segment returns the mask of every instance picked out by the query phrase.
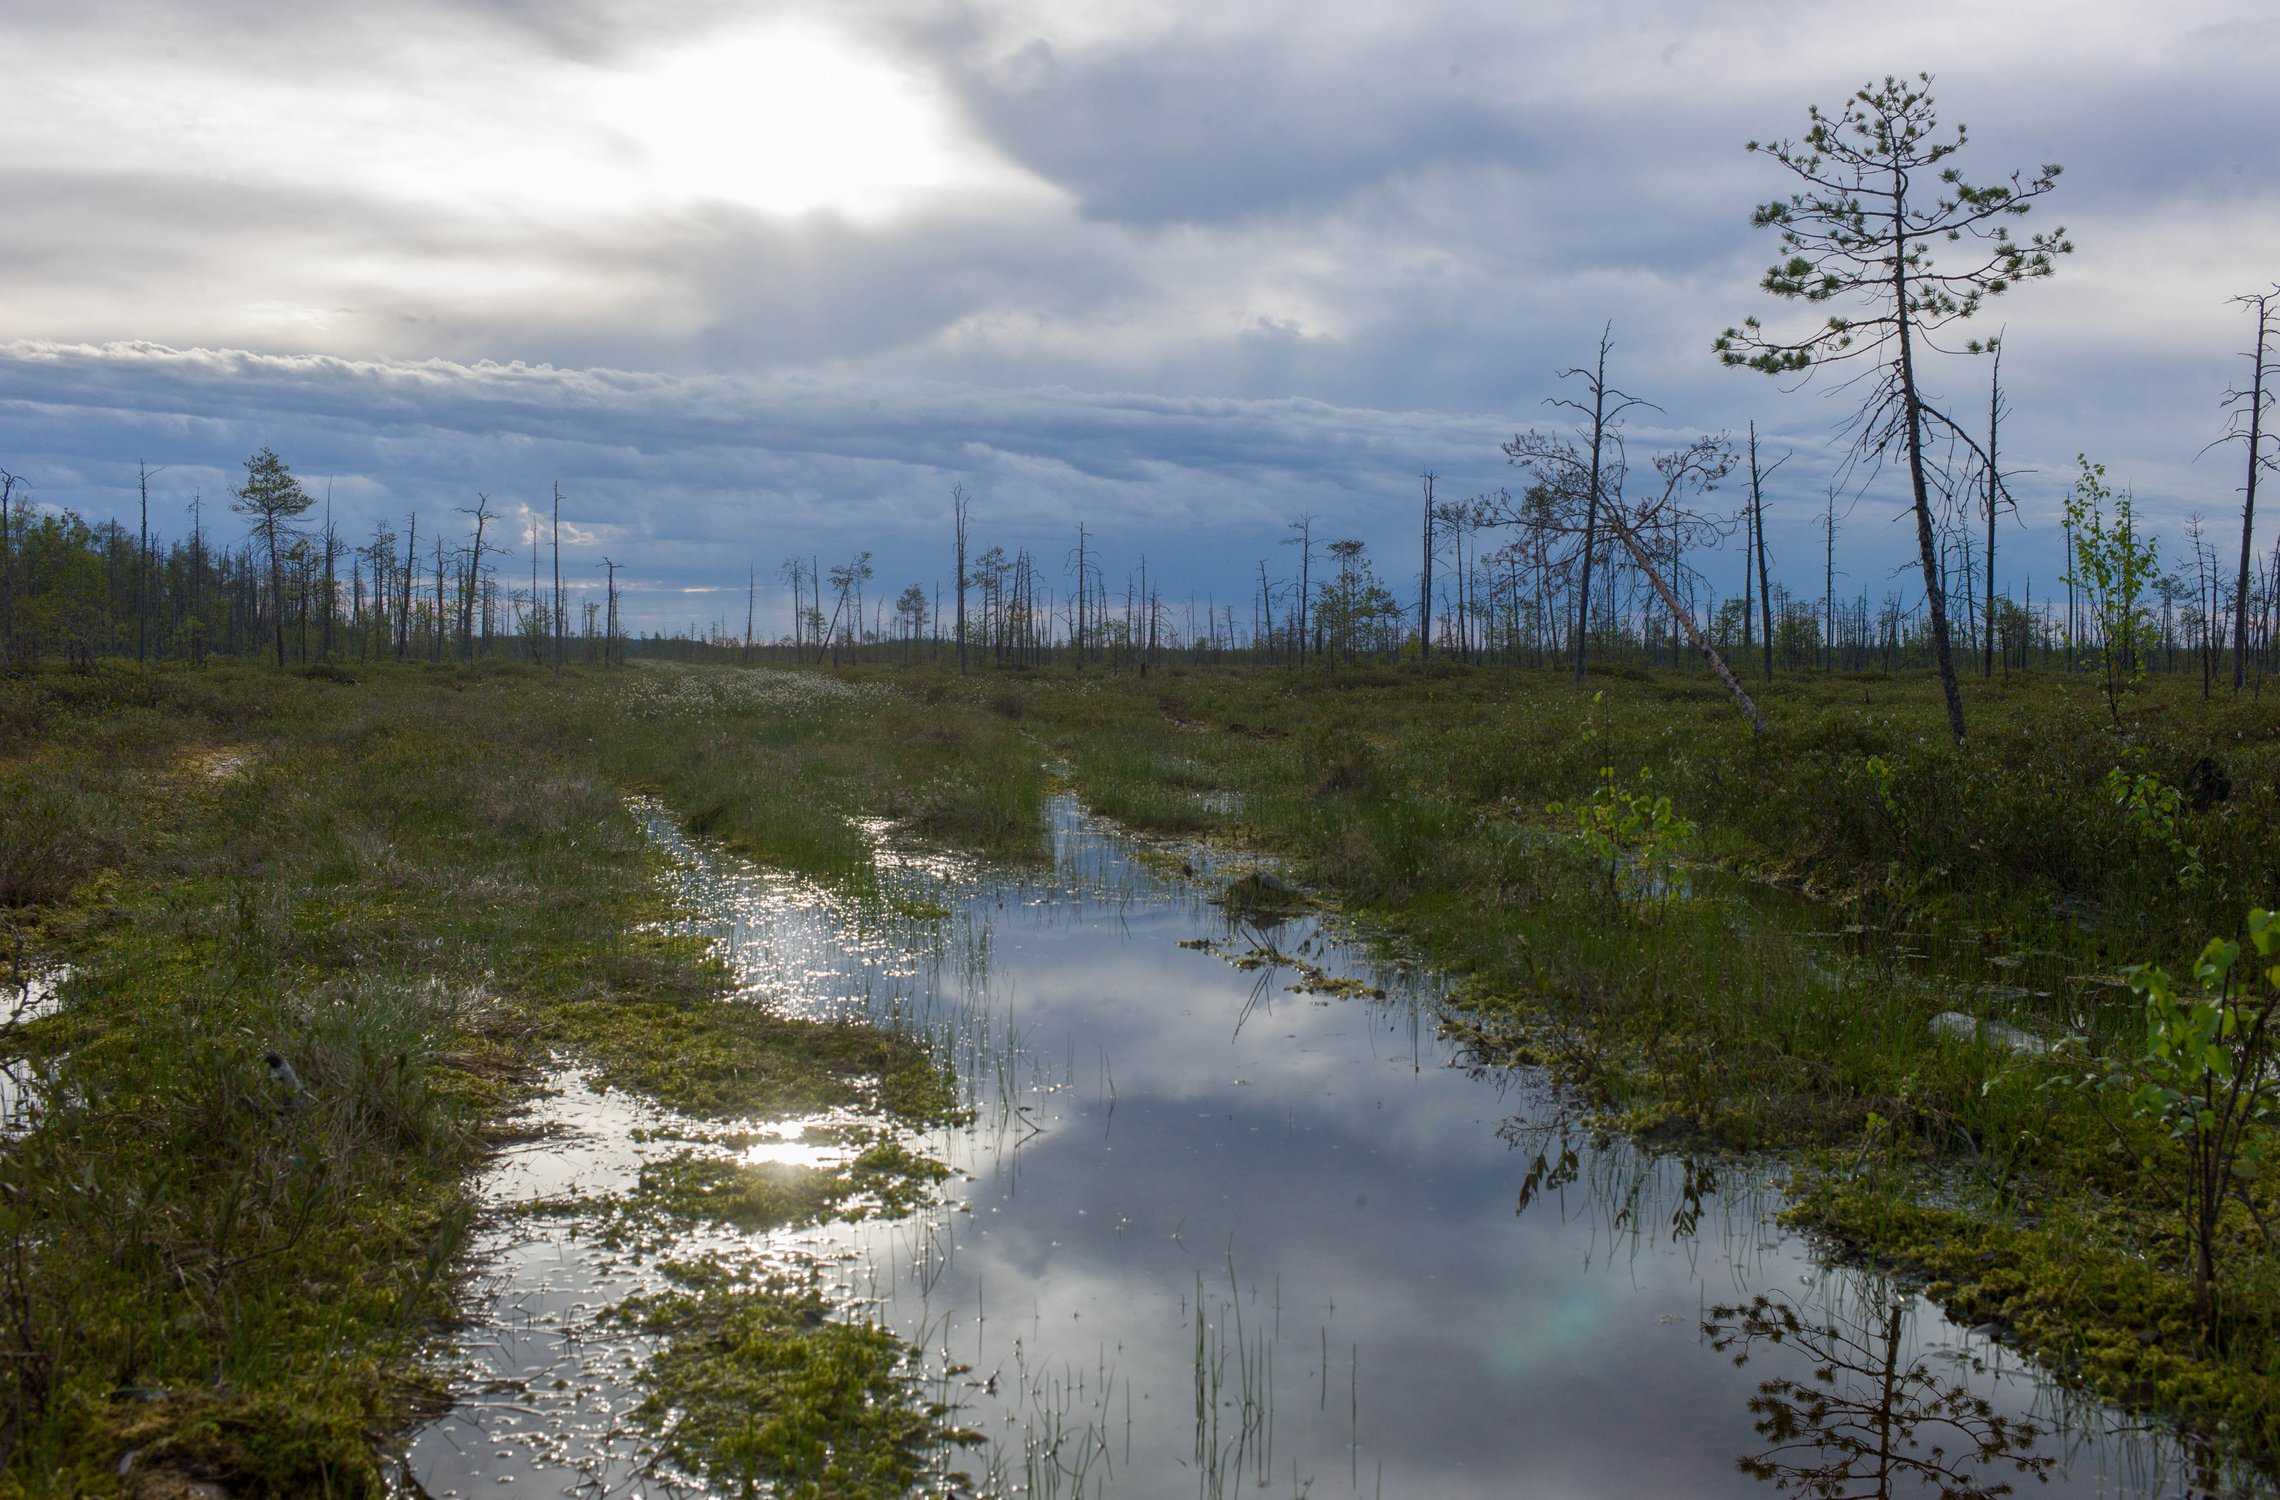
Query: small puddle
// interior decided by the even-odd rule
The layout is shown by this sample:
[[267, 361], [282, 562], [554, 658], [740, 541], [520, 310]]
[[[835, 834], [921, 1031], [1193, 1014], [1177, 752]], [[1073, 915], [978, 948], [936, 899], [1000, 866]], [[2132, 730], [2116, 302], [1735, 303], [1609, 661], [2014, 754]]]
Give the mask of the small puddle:
[[0, 1140], [20, 1135], [37, 1125], [50, 1092], [56, 1087], [61, 1056], [24, 1047], [20, 1027], [54, 1013], [61, 1003], [60, 989], [71, 973], [68, 965], [10, 972], [0, 979]]
[[[1051, 804], [1052, 869], [1009, 873], [937, 856], [882, 859], [888, 903], [859, 905], [688, 841], [653, 804], [641, 813], [674, 858], [682, 898], [753, 997], [815, 1016], [860, 1014], [923, 1033], [956, 1068], [974, 1119], [922, 1142], [955, 1170], [943, 1202], [911, 1217], [760, 1234], [700, 1230], [671, 1245], [820, 1268], [848, 1317], [880, 1320], [921, 1351], [914, 1385], [987, 1440], [938, 1459], [970, 1477], [937, 1493], [1063, 1497], [1960, 1494], [2155, 1496], [2197, 1493], [2191, 1457], [2162, 1433], [2058, 1391], [2029, 1364], [1889, 1281], [1816, 1261], [1809, 1244], [1773, 1223], [1779, 1195], [1744, 1168], [1669, 1158], [1564, 1134], [1556, 1098], [1530, 1073], [1483, 1073], [1437, 1030], [1443, 995], [1428, 971], [1388, 961], [1311, 914], [1264, 928], [1234, 923], [1193, 884], [1157, 874], [1130, 842], [1061, 797]], [[531, 1112], [531, 1143], [503, 1154], [485, 1179], [487, 1308], [465, 1338], [458, 1404], [412, 1441], [406, 1472], [433, 1496], [698, 1493], [626, 1419], [646, 1344], [598, 1315], [656, 1281], [652, 1260], [608, 1246], [574, 1215], [516, 1215], [523, 1200], [624, 1191], [684, 1123], [571, 1075]]]

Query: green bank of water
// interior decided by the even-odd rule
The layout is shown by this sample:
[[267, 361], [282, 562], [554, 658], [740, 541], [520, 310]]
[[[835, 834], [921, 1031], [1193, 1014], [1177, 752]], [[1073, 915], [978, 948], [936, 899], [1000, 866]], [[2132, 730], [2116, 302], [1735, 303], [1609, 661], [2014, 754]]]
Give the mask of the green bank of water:
[[[938, 858], [881, 856], [886, 901], [859, 904], [691, 843], [654, 807], [648, 825], [672, 853], [683, 905], [739, 975], [742, 1003], [877, 1020], [923, 1033], [957, 1072], [971, 1118], [899, 1140], [951, 1169], [927, 1203], [849, 1202], [864, 1218], [760, 1229], [625, 1216], [645, 1177], [692, 1157], [766, 1167], [845, 1165], [888, 1125], [854, 1116], [723, 1125], [681, 1120], [567, 1072], [490, 1174], [484, 1312], [465, 1337], [457, 1402], [409, 1445], [405, 1477], [435, 1496], [734, 1492], [672, 1443], [690, 1408], [669, 1386], [653, 1401], [652, 1359], [674, 1337], [612, 1314], [698, 1256], [816, 1286], [841, 1320], [879, 1324], [902, 1340], [904, 1398], [950, 1409], [918, 1466], [929, 1493], [1055, 1496], [1605, 1496], [1785, 1493], [2153, 1496], [2254, 1489], [2136, 1420], [2066, 1396], [1986, 1331], [1957, 1327], [1904, 1285], [1826, 1261], [1775, 1221], [1781, 1195], [1744, 1163], [1656, 1155], [1565, 1129], [1560, 1100], [1530, 1072], [1481, 1069], [1437, 1027], [1444, 999], [1432, 974], [1372, 952], [1314, 915], [1239, 922], [1064, 798], [1050, 807], [1051, 869], [1019, 874]], [[1996, 1001], [1978, 972], [1954, 981]]]

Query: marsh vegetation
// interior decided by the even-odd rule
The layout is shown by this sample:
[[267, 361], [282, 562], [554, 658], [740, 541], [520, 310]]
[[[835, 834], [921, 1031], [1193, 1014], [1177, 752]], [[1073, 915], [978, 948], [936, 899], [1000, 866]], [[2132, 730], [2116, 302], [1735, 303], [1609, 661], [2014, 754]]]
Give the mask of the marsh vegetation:
[[[1768, 561], [1768, 484], [1800, 447], [1681, 432], [1636, 461], [1614, 325], [1498, 456], [1513, 484], [1456, 501], [1424, 473], [1415, 603], [1364, 541], [1298, 515], [1244, 602], [1187, 598], [1079, 521], [1065, 562], [990, 539], [963, 484], [950, 491], [950, 590], [882, 581], [871, 550], [785, 559], [786, 628], [767, 640], [748, 565], [742, 621], [635, 637], [613, 558], [573, 612], [559, 483], [508, 555], [491, 500], [353, 542], [268, 447], [231, 492], [245, 536], [216, 546], [195, 493], [185, 539], [129, 530], [0, 492], [0, 910], [17, 1003], [0, 1025], [0, 1476], [27, 1494], [674, 1488], [795, 1495], [1505, 1493], [1522, 1471], [1602, 1490], [2005, 1493], [2019, 1479], [2093, 1492], [2255, 1491], [2280, 1463], [2280, 964], [2280, 743], [2260, 690], [2280, 655], [2280, 573], [2253, 556], [2255, 486], [2272, 462], [2269, 298], [2253, 297], [2249, 384], [2218, 407], [2248, 466], [2232, 586], [2198, 514], [2171, 568], [2128, 488], [2083, 454], [2057, 524], [2065, 594], [1998, 591], [2003, 341], [1963, 337], [1983, 303], [2058, 272], [2072, 239], [2012, 225], [2058, 186], [2057, 165], [1973, 182], [1922, 78], [1872, 83], [1760, 152], [1793, 190], [1753, 214], [1778, 249], [1760, 288], [1817, 319], [1785, 334], [1745, 317], [1711, 343], [1720, 365], [1799, 379], [1830, 369], [1856, 401], [1820, 508], [1820, 597], [1792, 594]], [[1838, 514], [1888, 464], [1904, 476], [1914, 596], [1837, 592]], [[1688, 1414], [1701, 1441], [1639, 1451], [1639, 1403]], [[1983, 426], [1937, 392], [1969, 356], [1989, 356]], [[1672, 1325], [1767, 1374], [1669, 1358]], [[1711, 581], [1739, 537], [1738, 599]]]
[[[1704, 1491], [1747, 1474], [1753, 1389], [1713, 1352], [1657, 1393], [1722, 1434], [1646, 1473], [1536, 1381], [1664, 1368], [1672, 1328], [1789, 1316], [1700, 1281], [1809, 1302], [1799, 1326], [1829, 1339], [1835, 1308], [1934, 1362], [1943, 1416], [2033, 1447], [2026, 1473], [2147, 1493], [2250, 1487], [2274, 1450], [2271, 1128], [2254, 1062], [2259, 927], [2204, 955], [2268, 880], [2272, 752], [2252, 705], [2141, 686], [2119, 757], [2098, 681], [2021, 675], [1984, 707], [1972, 752], [1948, 744], [1927, 676], [1778, 679], [1759, 736], [1706, 684], [1651, 672], [1517, 674], [1467, 666], [960, 675], [901, 663], [813, 669], [380, 666], [344, 682], [257, 669], [47, 671], [8, 680], [7, 743], [12, 951], [60, 979], [9, 1028], [22, 1129], [7, 1139], [11, 1476], [47, 1494], [215, 1480], [243, 1493], [361, 1493], [397, 1463], [433, 1489], [606, 1479], [881, 1494], [965, 1486], [1069, 1495], [1228, 1491], [1491, 1493], [1529, 1463]], [[1535, 1404], [1566, 1427], [1513, 1450], [1503, 1413]], [[2047, 1051], [1935, 1027], [1946, 1013], [2018, 1028]], [[2224, 798], [2184, 793], [2204, 758], [2224, 767]], [[1782, 1369], [1787, 1403], [1816, 1401], [1810, 1371]]]

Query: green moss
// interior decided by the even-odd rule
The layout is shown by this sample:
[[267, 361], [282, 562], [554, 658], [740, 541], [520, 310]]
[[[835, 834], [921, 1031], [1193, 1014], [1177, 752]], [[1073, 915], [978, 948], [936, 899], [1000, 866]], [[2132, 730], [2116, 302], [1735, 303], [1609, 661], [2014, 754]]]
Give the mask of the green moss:
[[711, 1262], [676, 1268], [687, 1290], [632, 1300], [617, 1311], [621, 1320], [671, 1340], [643, 1371], [650, 1393], [633, 1414], [661, 1432], [667, 1454], [682, 1467], [746, 1495], [761, 1492], [811, 1500], [904, 1496], [928, 1473], [929, 1455], [979, 1439], [950, 1425], [948, 1411], [918, 1399], [909, 1349], [882, 1327], [829, 1321], [829, 1306], [812, 1280], [749, 1278]]
[[874, 1137], [843, 1166], [814, 1166], [775, 1162], [751, 1162], [705, 1152], [687, 1151], [643, 1164], [633, 1191], [596, 1203], [576, 1197], [534, 1206], [534, 1212], [598, 1213], [603, 1233], [614, 1243], [654, 1249], [669, 1245], [677, 1232], [698, 1224], [719, 1224], [751, 1232], [808, 1225], [825, 1220], [904, 1216], [934, 1201], [934, 1189], [948, 1174], [948, 1168], [893, 1136]]
[[[723, 795], [716, 821], [762, 848], [768, 807], [820, 808], [803, 861], [840, 857], [857, 885], [870, 851], [848, 811], [897, 812], [958, 747], [919, 751], [845, 732], [852, 706], [743, 701], [706, 685], [693, 712], [645, 720], [638, 673], [525, 674], [356, 663], [349, 682], [244, 668], [39, 674], [0, 680], [0, 799], [35, 816], [0, 818], [0, 925], [9, 941], [74, 965], [63, 1008], [25, 1036], [62, 1070], [63, 1102], [8, 1154], [13, 1192], [0, 1201], [0, 1263], [17, 1254], [28, 1295], [0, 1390], [19, 1425], [0, 1466], [0, 1491], [101, 1495], [130, 1487], [117, 1466], [212, 1479], [241, 1494], [359, 1494], [378, 1483], [371, 1436], [403, 1423], [428, 1390], [417, 1371], [430, 1329], [452, 1311], [472, 1204], [468, 1179], [527, 1086], [562, 1052], [590, 1060], [602, 1078], [703, 1117], [782, 1116], [855, 1105], [913, 1123], [954, 1113], [953, 1085], [919, 1046], [873, 1028], [799, 1021], [728, 997], [727, 975], [698, 942], [656, 929], [672, 912], [659, 857], [625, 806], [623, 787], [639, 779], [670, 788], [685, 809], [708, 787]], [[762, 1216], [911, 1201], [926, 1173], [878, 1161], [803, 1205], [744, 1208]], [[821, 779], [813, 795], [752, 797], [765, 764], [733, 748], [770, 739], [830, 747], [786, 764]], [[292, 1065], [307, 1094], [281, 1098], [264, 1058], [272, 1050]], [[1010, 818], [1024, 783], [1013, 777], [991, 794]]]
[[858, 1022], [824, 1022], [780, 1015], [761, 1004], [733, 1002], [701, 989], [680, 999], [622, 999], [600, 1006], [581, 1001], [555, 1006], [548, 1014], [547, 1033], [593, 1063], [604, 1086], [631, 1089], [697, 1118], [787, 1118], [852, 1105], [874, 1106], [902, 1120], [921, 1122], [951, 1118], [958, 1110], [953, 1083], [913, 1039]]
[[879, 1211], [898, 1217], [931, 1200], [930, 1187], [947, 1179], [951, 1171], [945, 1164], [912, 1149], [905, 1141], [893, 1136], [881, 1136], [859, 1153], [850, 1165], [850, 1178], [859, 1192], [881, 1205]]
[[2169, 1413], [2183, 1424], [2268, 1467], [2280, 1462], [2280, 1349], [2269, 1326], [2252, 1317], [2238, 1322], [2227, 1348], [2212, 1352], [2199, 1344], [2188, 1278], [2136, 1252], [2152, 1228], [2110, 1205], [2054, 1203], [2032, 1224], [1918, 1202], [1918, 1185], [1906, 1175], [1864, 1180], [1830, 1170], [1810, 1177], [1789, 1219], [1925, 1280], [1925, 1291], [1962, 1325], [1996, 1324], [2011, 1341], [2110, 1401]]

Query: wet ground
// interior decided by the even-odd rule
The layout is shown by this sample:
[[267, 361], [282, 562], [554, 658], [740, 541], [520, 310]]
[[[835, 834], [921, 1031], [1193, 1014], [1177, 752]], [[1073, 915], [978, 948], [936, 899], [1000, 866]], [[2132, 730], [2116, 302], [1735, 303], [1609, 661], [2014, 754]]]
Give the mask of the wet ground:
[[59, 990], [69, 974], [68, 966], [0, 970], [0, 1138], [21, 1134], [38, 1124], [47, 1094], [53, 1086], [60, 1059], [52, 1056], [36, 1057], [19, 1045], [19, 1028], [54, 1012], [59, 1004]]
[[[899, 1220], [748, 1236], [708, 1229], [667, 1246], [820, 1267], [853, 1317], [877, 1317], [921, 1350], [916, 1380], [986, 1441], [939, 1456], [953, 1492], [1050, 1496], [1558, 1496], [2019, 1493], [2137, 1496], [2195, 1493], [2178, 1447], [2113, 1412], [2065, 1399], [2002, 1346], [1871, 1275], [1819, 1263], [1808, 1245], [1771, 1222], [1779, 1197], [1746, 1167], [1662, 1157], [1564, 1132], [1558, 1102], [1532, 1075], [1482, 1072], [1438, 1035], [1435, 982], [1304, 916], [1272, 926], [1234, 924], [1202, 895], [1216, 883], [1167, 875], [1065, 799], [1053, 804], [1051, 873], [1011, 874], [928, 857], [886, 861], [891, 908], [849, 902], [686, 841], [654, 806], [644, 816], [673, 854], [686, 903], [735, 968], [750, 1002], [886, 1019], [927, 1033], [956, 1067], [975, 1119], [920, 1143], [956, 1169], [940, 1205]], [[646, 1342], [599, 1320], [603, 1309], [657, 1282], [656, 1254], [607, 1247], [580, 1217], [499, 1214], [483, 1236], [488, 1312], [466, 1338], [459, 1404], [410, 1444], [406, 1475], [435, 1496], [679, 1493], [648, 1432], [627, 1419]], [[486, 1186], [495, 1203], [625, 1191], [644, 1160], [687, 1149], [694, 1128], [571, 1075], [533, 1114], [534, 1141], [501, 1157]], [[792, 1121], [764, 1137], [710, 1148], [754, 1158], [830, 1162]]]

